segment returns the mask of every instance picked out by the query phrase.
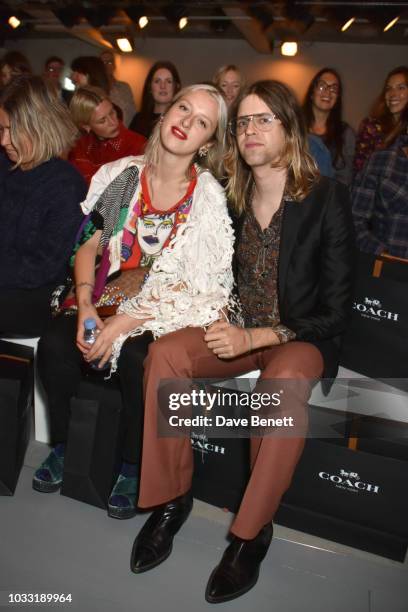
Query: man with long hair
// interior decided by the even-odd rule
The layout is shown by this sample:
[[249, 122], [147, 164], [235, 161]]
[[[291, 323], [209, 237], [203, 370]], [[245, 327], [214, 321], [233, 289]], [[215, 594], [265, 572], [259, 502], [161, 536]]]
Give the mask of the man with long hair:
[[135, 573], [146, 571], [164, 561], [171, 552], [173, 538], [191, 510], [191, 482], [193, 467], [191, 445], [188, 437], [166, 438], [158, 436], [158, 390], [161, 379], [231, 377], [255, 370], [262, 370], [256, 389], [266, 391], [286, 380], [289, 399], [278, 414], [294, 415], [295, 425], [292, 435], [251, 437], [251, 474], [237, 514], [230, 530], [232, 539], [219, 564], [211, 574], [206, 591], [207, 602], [217, 603], [234, 599], [254, 586], [272, 538], [272, 521], [302, 453], [307, 423], [307, 403], [314, 382], [322, 376], [336, 377], [341, 334], [345, 331], [350, 307], [353, 242], [351, 217], [347, 189], [333, 180], [321, 177], [308, 151], [306, 130], [298, 104], [292, 92], [279, 81], [262, 81], [249, 87], [233, 111], [230, 126], [232, 137], [226, 163], [229, 178], [227, 190], [236, 220], [235, 264], [237, 288], [243, 311], [244, 327], [220, 319], [205, 330], [191, 327], [163, 336], [151, 345], [145, 364], [145, 422], [139, 507], [160, 506], [153, 513], [136, 539], [132, 552], [131, 567]]

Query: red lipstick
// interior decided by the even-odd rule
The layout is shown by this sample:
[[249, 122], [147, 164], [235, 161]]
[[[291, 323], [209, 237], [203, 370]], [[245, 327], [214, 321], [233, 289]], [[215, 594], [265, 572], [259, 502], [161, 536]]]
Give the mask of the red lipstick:
[[176, 137], [181, 140], [186, 140], [187, 138], [187, 134], [179, 128], [175, 126], [172, 126], [171, 129], [172, 134]]

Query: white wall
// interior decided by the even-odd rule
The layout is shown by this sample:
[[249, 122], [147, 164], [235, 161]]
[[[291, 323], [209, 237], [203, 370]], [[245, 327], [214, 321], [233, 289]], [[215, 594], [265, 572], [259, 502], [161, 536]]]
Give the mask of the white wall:
[[[319, 43], [300, 43], [300, 50], [295, 58], [282, 58], [277, 48], [271, 56], [258, 54], [243, 40], [231, 40], [151, 39], [147, 38], [137, 40], [135, 53], [129, 56], [122, 55], [118, 57], [117, 77], [128, 81], [133, 89], [136, 101], [139, 102], [144, 79], [150, 65], [158, 59], [166, 59], [174, 62], [178, 68], [184, 84], [210, 79], [218, 66], [228, 63], [235, 63], [240, 66], [249, 82], [262, 78], [277, 78], [292, 86], [302, 99], [309, 82], [315, 72], [325, 65], [330, 65], [338, 69], [344, 80], [344, 117], [355, 127], [366, 114], [382, 86], [383, 80], [390, 69], [407, 62], [407, 46]], [[55, 54], [62, 56], [68, 64], [75, 56], [99, 53], [98, 48], [74, 38], [49, 40], [28, 40], [7, 45], [8, 49], [19, 49], [28, 55], [36, 71], [40, 73], [44, 60], [48, 55]]]

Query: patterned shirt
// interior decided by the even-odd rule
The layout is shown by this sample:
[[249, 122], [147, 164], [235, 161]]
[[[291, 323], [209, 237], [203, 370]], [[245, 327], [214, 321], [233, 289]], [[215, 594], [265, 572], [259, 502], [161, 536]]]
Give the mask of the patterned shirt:
[[262, 230], [251, 209], [244, 220], [240, 238], [237, 247], [238, 275], [238, 293], [242, 304], [244, 319], [246, 327], [272, 327], [282, 344], [295, 338], [295, 333], [280, 323], [277, 285], [280, 238], [284, 205], [283, 204], [273, 216], [268, 228]]
[[360, 171], [373, 152], [382, 147], [384, 139], [384, 134], [380, 122], [373, 118], [368, 117], [362, 121], [358, 132], [355, 150], [354, 165], [354, 169], [356, 172]]
[[358, 248], [362, 251], [375, 254], [386, 252], [391, 255], [399, 257], [408, 258], [408, 158], [401, 147], [408, 147], [408, 135], [402, 135], [392, 149], [379, 151], [373, 154], [362, 171], [355, 179], [352, 190], [353, 215], [356, 231]]

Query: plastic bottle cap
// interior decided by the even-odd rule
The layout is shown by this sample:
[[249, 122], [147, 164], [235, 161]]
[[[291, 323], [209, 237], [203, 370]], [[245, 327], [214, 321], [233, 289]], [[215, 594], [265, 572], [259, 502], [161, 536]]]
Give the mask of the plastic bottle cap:
[[92, 330], [96, 328], [96, 320], [93, 318], [89, 318], [84, 320], [84, 328], [87, 330]]

